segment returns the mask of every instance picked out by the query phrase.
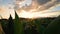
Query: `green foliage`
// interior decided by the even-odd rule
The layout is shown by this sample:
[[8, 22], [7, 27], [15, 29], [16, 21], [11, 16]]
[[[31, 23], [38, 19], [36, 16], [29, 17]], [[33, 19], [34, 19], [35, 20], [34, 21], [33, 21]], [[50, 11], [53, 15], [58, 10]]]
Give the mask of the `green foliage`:
[[2, 20], [1, 23], [3, 29], [6, 34], [8, 33], [8, 22], [4, 20]]
[[8, 26], [7, 24], [8, 28], [8, 34], [13, 34], [14, 31], [12, 30], [14, 29], [13, 24], [14, 24], [13, 21], [11, 14], [10, 17], [8, 20]]
[[43, 34], [43, 32], [45, 29], [45, 27], [41, 25], [41, 23], [40, 19], [36, 20], [35, 21], [35, 25], [36, 23], [37, 30], [39, 34]]
[[5, 34], [2, 28], [1, 22], [0, 24], [0, 34]]
[[14, 26], [14, 34], [24, 34], [24, 30], [23, 23], [20, 21], [18, 16], [16, 12], [15, 11], [15, 15]]
[[45, 34], [60, 34], [60, 16], [58, 17], [51, 22], [46, 29], [44, 33]]
[[[15, 10], [15, 19], [12, 19], [12, 18], [11, 14], [9, 18], [6, 22], [6, 20], [1, 20], [0, 23], [1, 21], [0, 26], [0, 34], [60, 34], [60, 16], [53, 20], [50, 20], [46, 18], [47, 19], [37, 19], [30, 21], [28, 19], [28, 21], [24, 19], [19, 18]], [[1, 31], [1, 29], [2, 29], [2, 30]]]

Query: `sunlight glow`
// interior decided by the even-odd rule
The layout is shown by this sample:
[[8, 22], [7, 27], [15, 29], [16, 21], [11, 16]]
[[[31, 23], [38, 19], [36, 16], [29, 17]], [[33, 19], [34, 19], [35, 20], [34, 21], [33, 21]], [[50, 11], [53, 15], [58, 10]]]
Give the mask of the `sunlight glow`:
[[[16, 11], [19, 17], [22, 18], [35, 18], [33, 19], [38, 18], [51, 17], [55, 17], [59, 15], [60, 15], [60, 10], [56, 11], [54, 8], [56, 7], [55, 4], [55, 2], [58, 0], [53, 0], [49, 2], [45, 3], [47, 4], [40, 5], [35, 1], [30, 0], [26, 0], [22, 1], [18, 1], [14, 2], [17, 4], [13, 5], [9, 5], [11, 4], [5, 6], [4, 4], [2, 8], [2, 6], [0, 6], [0, 16], [2, 16], [4, 20], [5, 19], [8, 19], [10, 15], [11, 14], [14, 20], [15, 16], [15, 11]], [[59, 6], [60, 6], [60, 5], [57, 4], [57, 7]], [[51, 5], [50, 6], [50, 4], [51, 4]], [[16, 5], [18, 6], [15, 6]], [[54, 9], [54, 10], [53, 11], [53, 9]], [[1, 18], [1, 17], [0, 17], [0, 18]]]

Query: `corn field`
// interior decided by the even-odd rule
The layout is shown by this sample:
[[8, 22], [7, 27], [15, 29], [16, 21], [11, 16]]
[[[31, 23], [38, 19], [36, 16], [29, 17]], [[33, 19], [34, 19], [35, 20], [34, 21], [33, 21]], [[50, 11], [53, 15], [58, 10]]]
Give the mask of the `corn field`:
[[38, 18], [40, 19], [35, 19], [33, 20], [29, 19], [19, 18], [16, 12], [15, 13], [15, 19], [12, 19], [11, 14], [10, 17], [8, 20], [2, 20], [1, 18], [0, 23], [0, 34], [60, 34], [60, 16], [57, 17], [53, 19], [48, 20], [50, 19], [43, 19], [45, 18], [42, 19]]

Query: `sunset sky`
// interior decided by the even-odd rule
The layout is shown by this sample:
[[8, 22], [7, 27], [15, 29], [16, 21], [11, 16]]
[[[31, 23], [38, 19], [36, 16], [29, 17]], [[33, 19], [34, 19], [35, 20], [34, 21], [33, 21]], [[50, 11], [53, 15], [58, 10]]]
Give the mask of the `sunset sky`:
[[2, 17], [4, 19], [8, 19], [10, 15], [11, 14], [14, 19], [15, 15], [14, 11], [15, 9], [19, 17], [26, 18], [35, 18], [48, 17], [55, 17], [59, 15], [60, 15], [60, 0], [0, 0], [0, 19]]

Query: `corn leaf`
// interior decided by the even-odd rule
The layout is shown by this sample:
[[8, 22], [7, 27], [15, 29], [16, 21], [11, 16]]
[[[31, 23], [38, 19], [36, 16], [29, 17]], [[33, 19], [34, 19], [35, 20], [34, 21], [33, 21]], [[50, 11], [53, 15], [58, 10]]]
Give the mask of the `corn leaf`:
[[39, 18], [38, 20], [35, 20], [36, 25], [38, 33], [41, 34], [42, 34], [41, 25]]
[[52, 21], [48, 26], [44, 33], [45, 34], [60, 34], [60, 15], [59, 17]]
[[8, 22], [8, 32], [6, 33], [10, 34], [13, 34], [14, 31], [13, 30], [14, 26], [13, 28], [13, 20], [11, 14], [10, 17], [8, 20], [9, 24]]
[[8, 26], [7, 28], [8, 24], [8, 20], [7, 22], [6, 19], [1, 19], [1, 24], [3, 29], [5, 33], [6, 34], [7, 34], [8, 30]]
[[23, 34], [24, 33], [23, 30], [23, 22], [20, 21], [18, 16], [16, 12], [15, 11], [15, 15], [14, 26], [14, 34]]
[[1, 22], [0, 25], [0, 34], [5, 34], [2, 27]]

